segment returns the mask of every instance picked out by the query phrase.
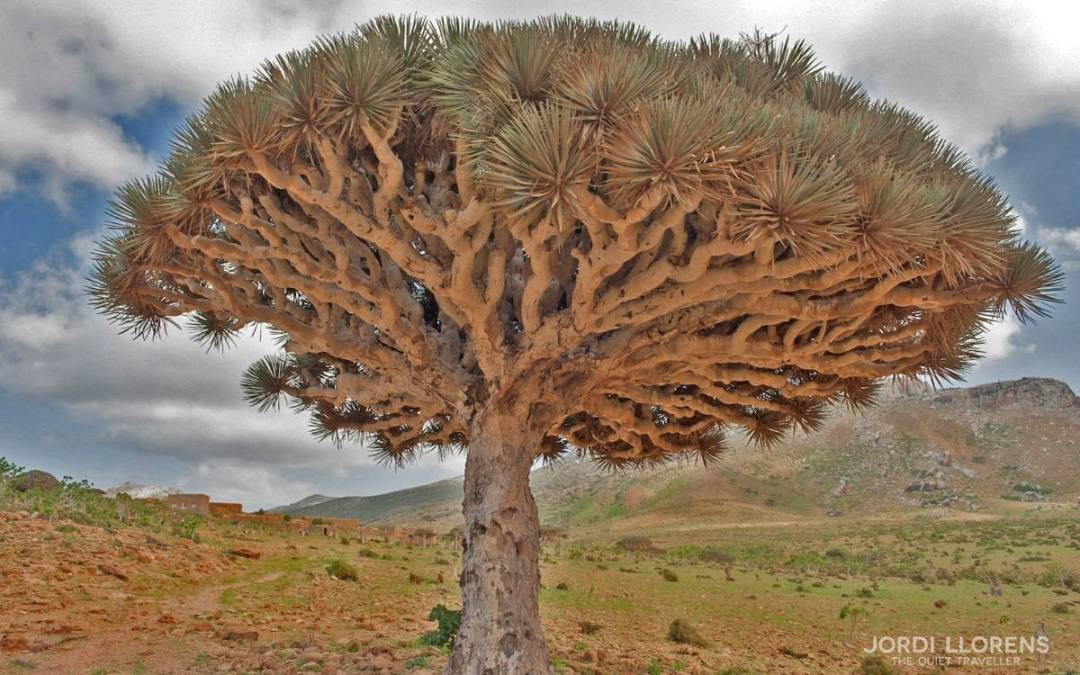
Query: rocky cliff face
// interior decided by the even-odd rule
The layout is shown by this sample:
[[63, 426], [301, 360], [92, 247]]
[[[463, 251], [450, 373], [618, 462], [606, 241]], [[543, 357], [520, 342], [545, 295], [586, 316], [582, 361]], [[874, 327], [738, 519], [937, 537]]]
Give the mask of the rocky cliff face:
[[934, 403], [977, 407], [981, 409], [987, 409], [1020, 406], [1047, 407], [1063, 409], [1080, 408], [1080, 400], [1066, 383], [1048, 378], [1024, 378], [1017, 380], [998, 382], [966, 388], [949, 389], [927, 395]]
[[1073, 503], [1080, 493], [1080, 472], [1061, 469], [1080, 465], [1080, 400], [1066, 383], [1046, 378], [1026, 378], [965, 388], [918, 392], [886, 399], [879, 407], [859, 416], [840, 415], [833, 419], [821, 435], [807, 437], [793, 444], [792, 453], [800, 455], [801, 479], [812, 491], [831, 478], [844, 486], [824, 496], [823, 503], [836, 510], [908, 507], [945, 507], [975, 511], [1009, 502]]

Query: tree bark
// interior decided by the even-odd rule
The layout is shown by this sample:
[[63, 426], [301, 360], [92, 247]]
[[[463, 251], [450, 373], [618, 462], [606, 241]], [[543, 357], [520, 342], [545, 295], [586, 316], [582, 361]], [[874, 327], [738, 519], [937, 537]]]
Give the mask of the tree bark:
[[521, 418], [507, 411], [484, 414], [474, 423], [466, 463], [463, 504], [465, 519], [461, 584], [463, 603], [462, 621], [446, 672], [456, 675], [538, 675], [552, 673], [547, 645], [542, 632], [538, 608], [540, 527], [537, 508], [529, 486], [529, 477], [534, 455], [534, 445]]

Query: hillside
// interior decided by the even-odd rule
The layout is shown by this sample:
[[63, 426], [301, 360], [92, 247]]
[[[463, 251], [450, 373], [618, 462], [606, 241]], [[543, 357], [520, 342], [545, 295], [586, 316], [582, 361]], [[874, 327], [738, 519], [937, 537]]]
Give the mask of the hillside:
[[[1075, 630], [1080, 590], [1080, 513], [1061, 511], [977, 521], [912, 518], [890, 522], [828, 519], [761, 523], [708, 532], [684, 529], [705, 520], [682, 513], [644, 548], [611, 541], [609, 534], [674, 502], [662, 488], [653, 502], [628, 500], [623, 516], [610, 506], [583, 508], [562, 516], [600, 524], [593, 536], [544, 542], [540, 610], [556, 673], [886, 673], [862, 651], [879, 635], [965, 635], [983, 625], [1004, 635], [1028, 635], [1035, 625], [1054, 638], [1049, 655], [1025, 655], [1015, 672], [1073, 672], [1080, 656], [1080, 634]], [[153, 501], [109, 498], [74, 481], [25, 489], [26, 482], [0, 473], [0, 552], [0, 610], [0, 673], [143, 673], [368, 673], [430, 675], [444, 671], [447, 653], [431, 608], [458, 607], [462, 548], [447, 539], [425, 546], [398, 536], [364, 538], [303, 533], [273, 522], [191, 517]], [[621, 475], [633, 488], [670, 485], [670, 475]], [[691, 646], [670, 639], [675, 618], [704, 639]], [[985, 672], [984, 667], [949, 667], [950, 674]], [[858, 626], [842, 619], [854, 606], [860, 609]], [[679, 495], [696, 499], [685, 484], [675, 484]], [[591, 475], [575, 469], [566, 478]], [[537, 474], [541, 483], [559, 474]], [[601, 504], [606, 495], [581, 504]]]
[[319, 495], [310, 496], [290, 505], [275, 508], [271, 511], [300, 515], [357, 518], [366, 523], [379, 524], [396, 524], [430, 522], [431, 518], [425, 515], [429, 509], [441, 510], [449, 504], [459, 505], [462, 498], [462, 482], [460, 477], [436, 482], [418, 487], [373, 496], [332, 498]]
[[[838, 408], [820, 433], [808, 436], [799, 434], [779, 449], [765, 453], [748, 447], [738, 438], [731, 439], [732, 450], [724, 460], [708, 467], [687, 463], [609, 474], [584, 461], [572, 460], [535, 470], [532, 484], [544, 523], [582, 531], [602, 530], [611, 534], [708, 526], [907, 512], [931, 507], [963, 512], [1010, 511], [1030, 507], [1030, 503], [1074, 504], [1080, 494], [1080, 473], [1060, 469], [1080, 465], [1080, 400], [1064, 383], [1047, 379], [1027, 379], [939, 391], [887, 392], [879, 406], [857, 416]], [[460, 523], [461, 478], [380, 495], [331, 499], [313, 504], [306, 500], [280, 510], [295, 514], [355, 517], [372, 524], [426, 526], [442, 531]]]
[[287, 505], [270, 509], [271, 512], [281, 512], [296, 513], [305, 508], [315, 506], [337, 499], [338, 498], [319, 494], [314, 494]]

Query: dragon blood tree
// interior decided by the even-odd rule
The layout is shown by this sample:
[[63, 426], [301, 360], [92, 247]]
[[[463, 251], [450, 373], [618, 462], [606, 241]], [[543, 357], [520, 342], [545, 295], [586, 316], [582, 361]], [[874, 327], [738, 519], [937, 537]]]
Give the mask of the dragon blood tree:
[[985, 324], [1010, 308], [1021, 321], [1043, 313], [1061, 286], [1061, 274], [1045, 252], [1018, 240], [1005, 196], [926, 121], [891, 103], [871, 100], [857, 82], [824, 72], [805, 43], [758, 36], [666, 42], [635, 26], [560, 17], [517, 23], [382, 18], [266, 62], [252, 78], [227, 80], [179, 130], [159, 174], [121, 186], [112, 209], [116, 229], [98, 248], [90, 289], [97, 307], [138, 337], [154, 336], [182, 315], [209, 346], [224, 347], [244, 326], [271, 326], [284, 348], [254, 364], [243, 378], [243, 393], [259, 409], [275, 408], [282, 397], [309, 414], [316, 437], [364, 443], [385, 461], [402, 464], [427, 452], [466, 451], [463, 619], [451, 659], [451, 672], [547, 673], [548, 654], [537, 613], [539, 521], [528, 478], [535, 461], [579, 453], [611, 468], [681, 457], [716, 458], [733, 427], [758, 444], [774, 444], [792, 429], [815, 430], [835, 401], [858, 409], [870, 403], [882, 377], [954, 379], [975, 359]]

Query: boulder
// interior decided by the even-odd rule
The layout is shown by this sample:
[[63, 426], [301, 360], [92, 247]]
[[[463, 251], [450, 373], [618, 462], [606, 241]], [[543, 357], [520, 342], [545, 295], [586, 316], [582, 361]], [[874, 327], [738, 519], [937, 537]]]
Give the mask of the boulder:
[[98, 570], [103, 574], [112, 576], [123, 581], [128, 580], [128, 575], [122, 570], [115, 566], [103, 563], [98, 566]]
[[20, 492], [24, 492], [34, 489], [42, 491], [51, 491], [60, 487], [60, 481], [56, 479], [53, 475], [43, 471], [37, 470], [32, 470], [23, 473], [15, 477], [12, 482], [14, 489]]
[[221, 633], [221, 637], [225, 640], [247, 642], [253, 642], [258, 640], [259, 633], [255, 630], [240, 628], [228, 628]]

